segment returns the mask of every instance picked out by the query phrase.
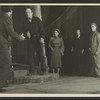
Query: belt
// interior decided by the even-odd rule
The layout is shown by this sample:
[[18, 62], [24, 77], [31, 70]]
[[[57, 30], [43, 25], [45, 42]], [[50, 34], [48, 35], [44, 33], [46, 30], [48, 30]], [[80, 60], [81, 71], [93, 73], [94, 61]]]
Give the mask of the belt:
[[39, 37], [41, 35], [31, 35], [34, 37]]

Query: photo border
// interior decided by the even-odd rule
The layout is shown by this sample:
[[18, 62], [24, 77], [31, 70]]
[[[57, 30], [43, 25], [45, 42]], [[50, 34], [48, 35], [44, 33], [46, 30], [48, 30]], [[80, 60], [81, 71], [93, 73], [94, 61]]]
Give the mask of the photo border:
[[[100, 94], [61, 94], [63, 93], [59, 94], [35, 94], [33, 93], [34, 94], [30, 94], [22, 93], [24, 94], [20, 93], [22, 94], [11, 93], [13, 94], [9, 93], [11, 94], [3, 93], [5, 94], [0, 94], [0, 97], [100, 97]], [[38, 2], [32, 3], [25, 3], [27, 2], [23, 3], [14, 3], [16, 2], [12, 3], [11, 2], [5, 3], [3, 2], [2, 4], [0, 1], [0, 6], [3, 5], [10, 5], [19, 6], [23, 6], [30, 5], [28, 6], [37, 5], [43, 5], [41, 6], [45, 5], [44, 6], [50, 5], [54, 6], [58, 5], [61, 6], [59, 5], [63, 6], [67, 5], [65, 6], [100, 6], [100, 0], [99, 3], [71, 3], [73, 2], [69, 3], [36, 3]]]

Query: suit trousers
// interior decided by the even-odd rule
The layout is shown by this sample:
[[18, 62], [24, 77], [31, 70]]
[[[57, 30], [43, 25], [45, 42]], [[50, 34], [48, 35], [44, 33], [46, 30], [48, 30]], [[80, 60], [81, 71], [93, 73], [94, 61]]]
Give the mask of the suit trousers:
[[46, 71], [46, 67], [45, 62], [43, 51], [43, 46], [39, 41], [39, 39], [28, 39], [28, 61], [30, 66], [29, 71], [31, 73], [32, 73], [40, 67], [40, 69], [43, 73], [44, 72]]
[[94, 72], [96, 76], [100, 76], [100, 54], [96, 54], [98, 55], [92, 55], [93, 66], [95, 67], [91, 67], [94, 69]]

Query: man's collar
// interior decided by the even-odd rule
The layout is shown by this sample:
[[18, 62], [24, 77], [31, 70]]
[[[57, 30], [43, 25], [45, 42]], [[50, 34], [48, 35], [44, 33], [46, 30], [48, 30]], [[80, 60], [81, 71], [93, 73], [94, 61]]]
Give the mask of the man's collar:
[[93, 32], [93, 33], [97, 33], [97, 30]]
[[27, 18], [28, 21], [31, 22], [32, 22], [33, 18], [34, 20], [34, 15], [31, 19]]

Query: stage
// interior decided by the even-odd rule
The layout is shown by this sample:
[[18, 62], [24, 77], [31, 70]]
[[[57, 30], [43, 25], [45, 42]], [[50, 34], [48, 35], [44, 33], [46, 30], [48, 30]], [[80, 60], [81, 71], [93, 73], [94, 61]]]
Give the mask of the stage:
[[100, 92], [100, 80], [99, 78], [89, 77], [79, 76], [81, 77], [77, 76], [64, 76], [60, 77], [60, 79], [46, 82], [40, 83], [33, 83], [17, 84], [12, 84], [7, 87], [4, 88], [8, 90], [6, 91], [7, 95], [9, 93], [13, 94], [18, 93], [22, 93], [26, 94], [24, 93], [32, 94], [30, 93], [35, 94], [99, 94]]

